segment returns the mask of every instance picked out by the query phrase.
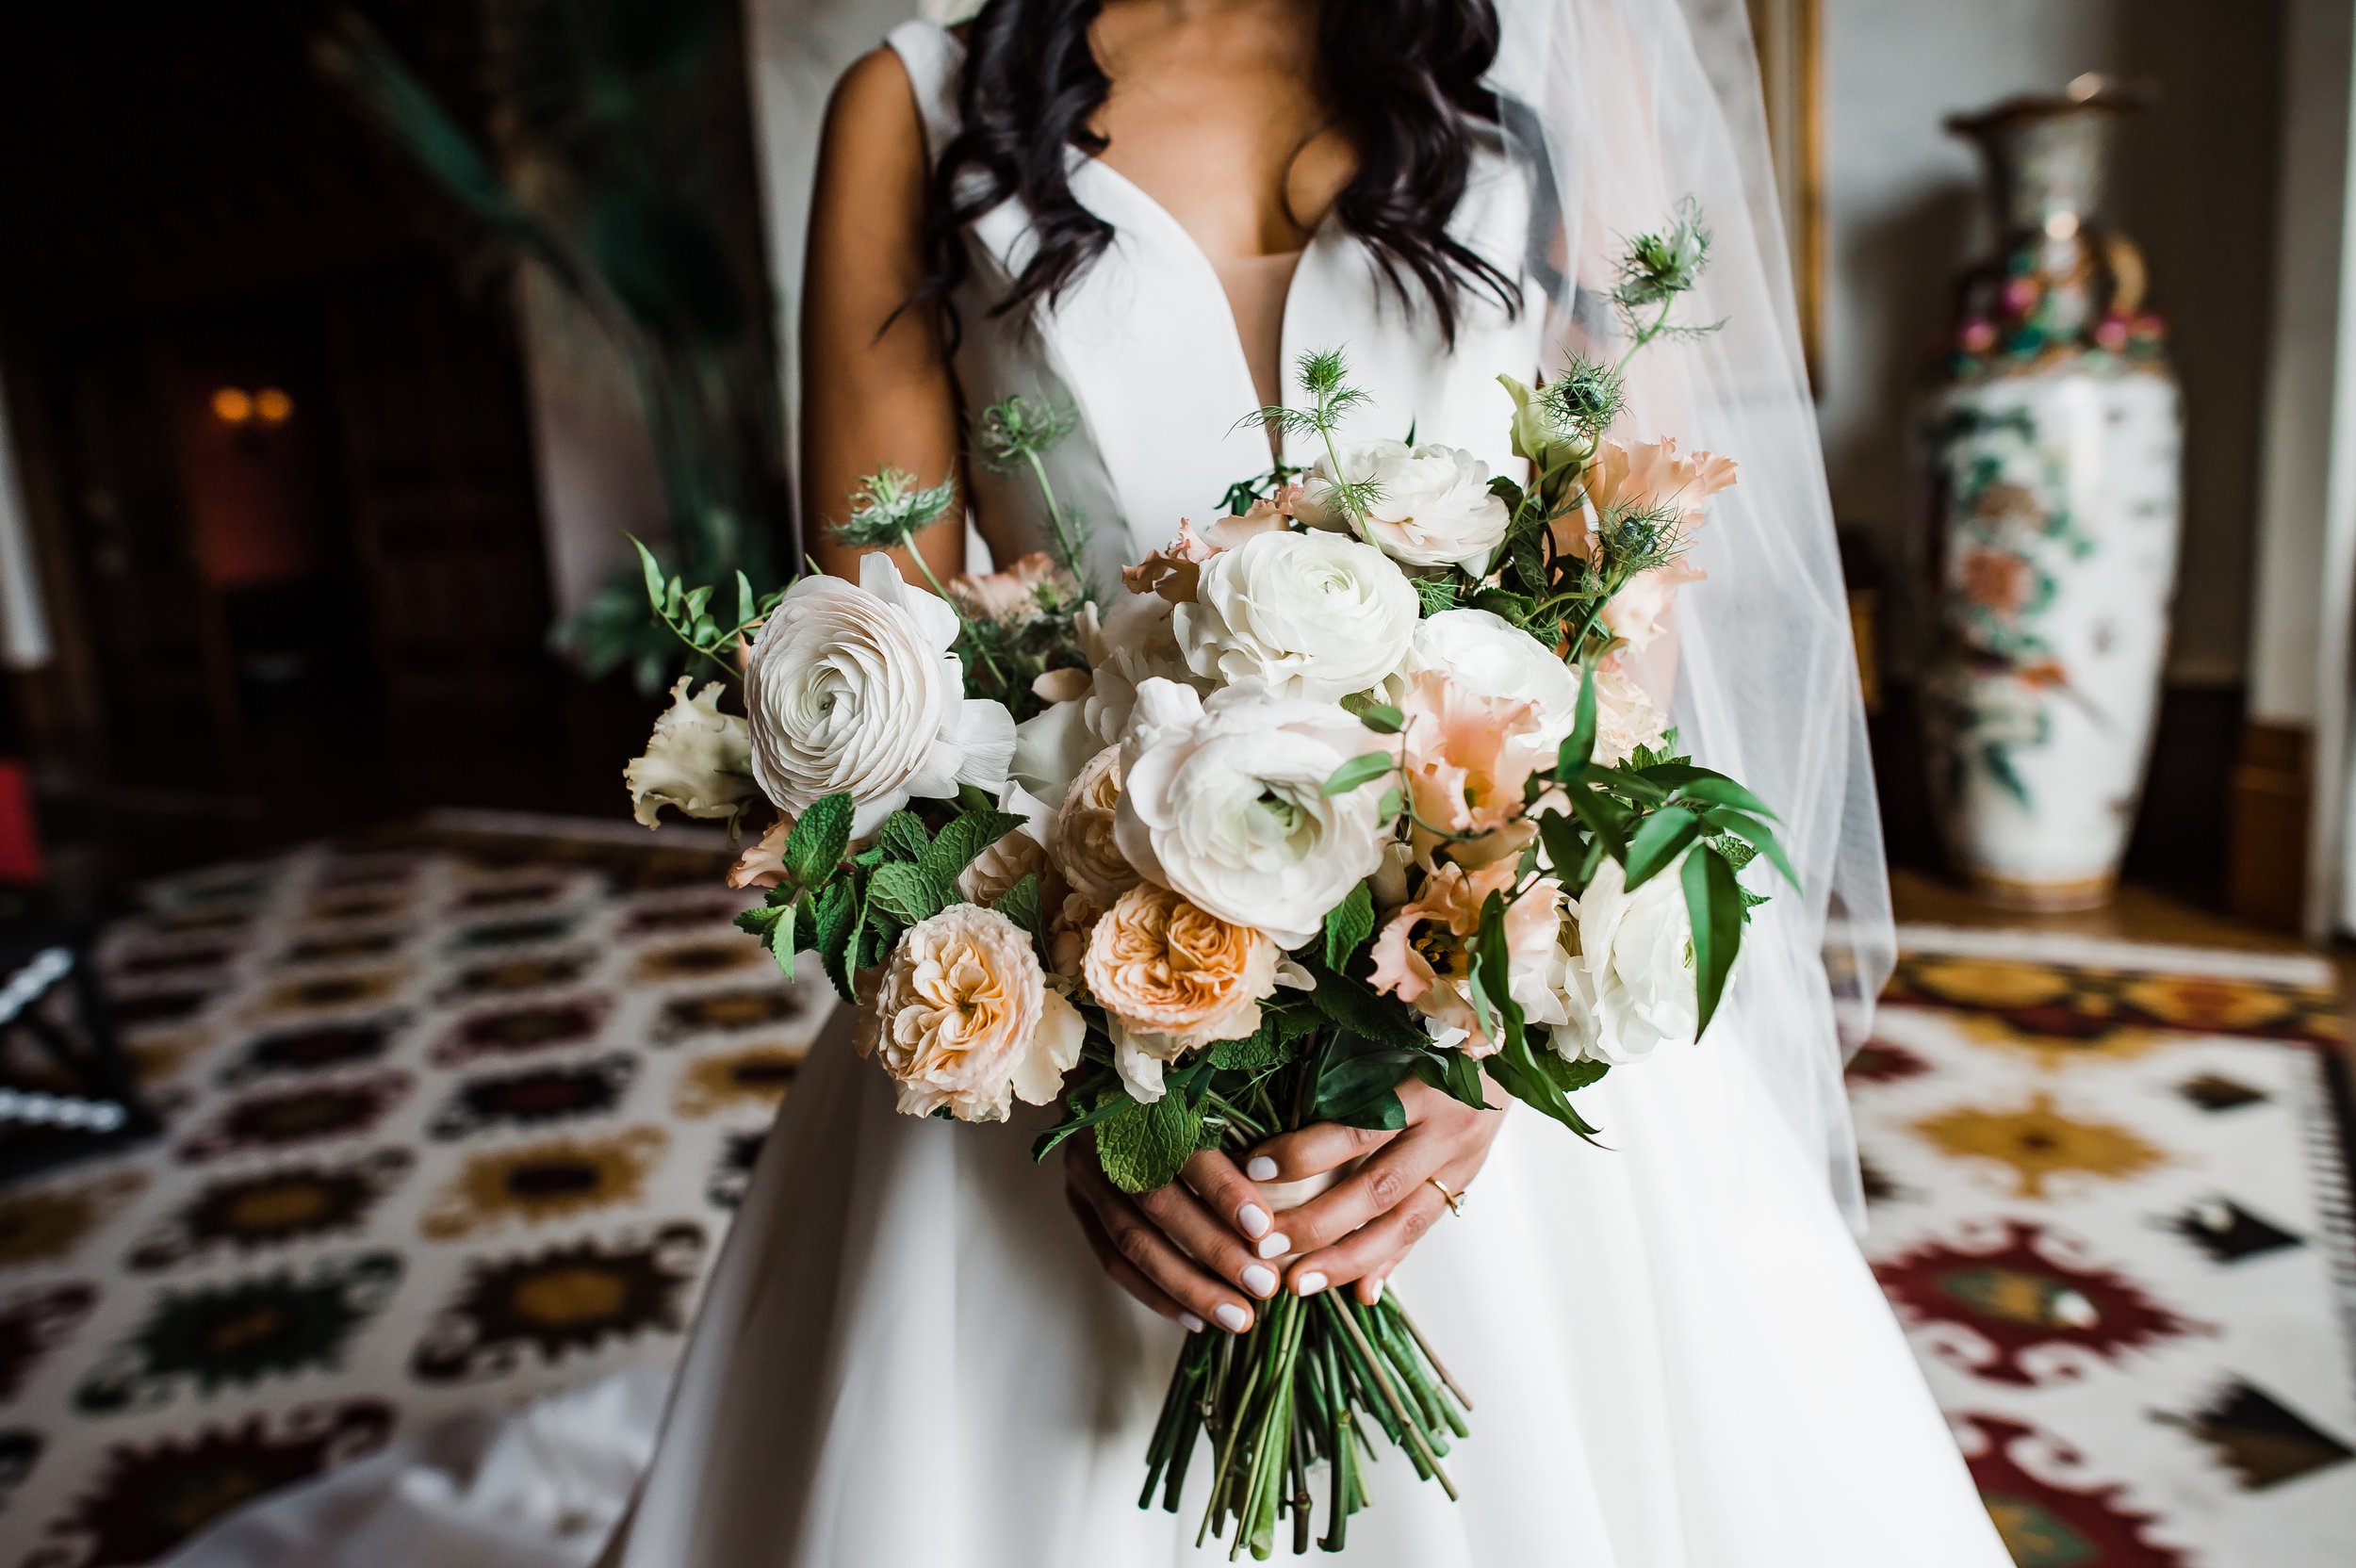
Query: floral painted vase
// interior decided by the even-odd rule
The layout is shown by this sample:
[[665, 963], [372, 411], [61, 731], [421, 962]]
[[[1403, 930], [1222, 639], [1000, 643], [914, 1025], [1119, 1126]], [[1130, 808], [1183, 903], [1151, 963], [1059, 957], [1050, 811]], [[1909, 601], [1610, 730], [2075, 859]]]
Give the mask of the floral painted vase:
[[2110, 897], [2138, 803], [2150, 749], [2168, 637], [2180, 521], [2181, 402], [2159, 320], [2141, 310], [2145, 274], [2139, 253], [2101, 218], [2109, 130], [2136, 95], [2099, 78], [2081, 77], [2063, 99], [2017, 99], [1948, 124], [1985, 153], [2004, 237], [1998, 259], [1962, 277], [1958, 318], [1924, 425], [1938, 641], [1924, 690], [1932, 780], [1951, 857], [1987, 897], [2010, 906], [2054, 909], [2097, 906]]

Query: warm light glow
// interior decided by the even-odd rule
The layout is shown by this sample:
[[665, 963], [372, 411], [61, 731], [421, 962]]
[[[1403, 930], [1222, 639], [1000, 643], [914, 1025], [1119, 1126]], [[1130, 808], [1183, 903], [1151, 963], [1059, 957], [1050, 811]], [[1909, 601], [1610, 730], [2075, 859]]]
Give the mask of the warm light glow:
[[294, 410], [293, 400], [287, 393], [278, 387], [265, 387], [254, 395], [254, 414], [266, 424], [282, 424], [290, 417]]
[[221, 387], [212, 394], [210, 405], [215, 416], [225, 423], [241, 424], [252, 418], [255, 411], [254, 399], [244, 390], [234, 387]]

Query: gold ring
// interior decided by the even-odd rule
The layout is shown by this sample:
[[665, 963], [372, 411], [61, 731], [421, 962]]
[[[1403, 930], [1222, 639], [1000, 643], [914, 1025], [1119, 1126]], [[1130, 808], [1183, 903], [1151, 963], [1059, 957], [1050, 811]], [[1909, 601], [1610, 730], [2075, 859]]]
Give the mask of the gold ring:
[[1466, 1195], [1453, 1192], [1435, 1176], [1427, 1178], [1428, 1182], [1441, 1193], [1451, 1215], [1462, 1216], [1462, 1204]]

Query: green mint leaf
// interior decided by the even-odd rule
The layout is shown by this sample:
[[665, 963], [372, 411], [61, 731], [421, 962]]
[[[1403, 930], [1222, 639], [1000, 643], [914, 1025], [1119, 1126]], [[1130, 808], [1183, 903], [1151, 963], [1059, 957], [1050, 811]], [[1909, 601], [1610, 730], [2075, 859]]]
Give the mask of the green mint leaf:
[[1128, 1099], [1096, 1126], [1096, 1144], [1100, 1162], [1108, 1179], [1126, 1193], [1139, 1194], [1155, 1190], [1175, 1179], [1188, 1157], [1195, 1152], [1202, 1118], [1201, 1110], [1180, 1093], [1167, 1093], [1151, 1106]]
[[800, 816], [790, 830], [782, 857], [788, 874], [802, 888], [815, 888], [831, 876], [847, 845], [856, 808], [851, 794], [840, 792], [813, 802]]
[[1362, 882], [1353, 887], [1345, 899], [1327, 913], [1324, 922], [1327, 965], [1337, 971], [1345, 970], [1350, 959], [1373, 934], [1375, 927], [1375, 914], [1371, 893], [1366, 884]]

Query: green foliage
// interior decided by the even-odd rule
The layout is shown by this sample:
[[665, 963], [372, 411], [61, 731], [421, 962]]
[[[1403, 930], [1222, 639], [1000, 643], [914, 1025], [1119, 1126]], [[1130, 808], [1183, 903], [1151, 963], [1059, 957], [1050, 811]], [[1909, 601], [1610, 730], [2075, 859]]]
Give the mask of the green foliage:
[[1338, 348], [1303, 353], [1297, 368], [1309, 400], [1306, 407], [1272, 405], [1257, 409], [1237, 421], [1236, 430], [1268, 424], [1322, 446], [1326, 456], [1328, 480], [1318, 498], [1324, 505], [1342, 514], [1362, 539], [1367, 537], [1366, 518], [1382, 491], [1373, 480], [1351, 480], [1344, 470], [1334, 443], [1342, 418], [1369, 401], [1368, 394], [1350, 382], [1345, 355]]
[[1327, 965], [1336, 971], [1345, 970], [1350, 958], [1373, 935], [1376, 920], [1372, 896], [1367, 885], [1363, 882], [1353, 886], [1349, 895], [1327, 913], [1324, 923]]
[[847, 844], [856, 808], [851, 794], [840, 792], [823, 797], [805, 810], [791, 828], [781, 856], [787, 874], [797, 885], [807, 888], [821, 886], [834, 871]]
[[1339, 764], [1322, 786], [1322, 793], [1328, 797], [1347, 793], [1392, 772], [1399, 766], [1398, 759], [1388, 752], [1369, 752]]
[[1097, 1152], [1105, 1174], [1120, 1189], [1132, 1194], [1150, 1192], [1172, 1182], [1197, 1147], [1203, 1118], [1202, 1110], [1182, 1093], [1167, 1090], [1160, 1100], [1149, 1105], [1126, 1098], [1095, 1127]]
[[1739, 949], [1748, 908], [1732, 867], [1724, 857], [1707, 848], [1688, 858], [1682, 874], [1683, 890], [1692, 925], [1692, 941], [1699, 1003], [1698, 1030], [1706, 1030], [1717, 1008]]
[[1633, 237], [1617, 260], [1617, 284], [1611, 297], [1630, 342], [1621, 366], [1638, 350], [1662, 337], [1693, 337], [1715, 332], [1722, 322], [1700, 326], [1673, 325], [1669, 319], [1677, 299], [1694, 289], [1709, 262], [1711, 236], [1702, 222], [1698, 205], [1689, 197], [1661, 231]]

